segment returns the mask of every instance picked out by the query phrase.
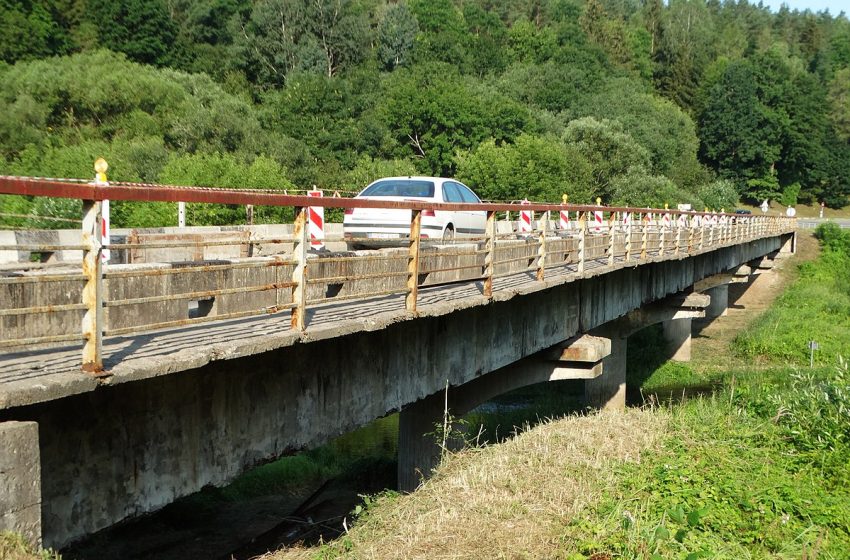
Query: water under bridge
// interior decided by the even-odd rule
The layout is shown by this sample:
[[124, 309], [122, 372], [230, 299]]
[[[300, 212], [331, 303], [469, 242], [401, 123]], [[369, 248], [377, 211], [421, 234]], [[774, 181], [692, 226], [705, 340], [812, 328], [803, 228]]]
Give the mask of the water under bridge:
[[[794, 248], [795, 220], [784, 217], [548, 204], [484, 204], [488, 225], [482, 238], [429, 245], [416, 234], [423, 210], [482, 210], [482, 206], [321, 198], [264, 192], [0, 177], [0, 193], [72, 198], [82, 201], [81, 229], [0, 231], [0, 529], [14, 529], [55, 548], [130, 517], [152, 511], [208, 485], [222, 485], [253, 466], [294, 451], [316, 446], [394, 411], [400, 411], [399, 485], [411, 490], [434, 463], [433, 425], [443, 418], [445, 398], [456, 416], [495, 396], [530, 383], [583, 378], [589, 405], [624, 407], [626, 338], [635, 331], [661, 322], [674, 359], [688, 360], [692, 319], [724, 313], [729, 282], [744, 282]], [[102, 201], [115, 200], [286, 206], [293, 208], [294, 224], [114, 230], [107, 241], [102, 238]], [[400, 247], [347, 252], [339, 224], [328, 224], [324, 250], [312, 250], [307, 225], [309, 207], [350, 208], [357, 206], [403, 208], [410, 212], [411, 235]], [[518, 232], [510, 218], [522, 210], [536, 212], [533, 232]], [[558, 217], [568, 211], [568, 226]]]

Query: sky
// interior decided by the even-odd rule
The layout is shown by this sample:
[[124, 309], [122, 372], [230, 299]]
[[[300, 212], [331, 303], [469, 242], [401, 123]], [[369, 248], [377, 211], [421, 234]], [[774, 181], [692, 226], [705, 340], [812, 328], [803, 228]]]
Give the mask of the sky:
[[[850, 14], [850, 0], [762, 0], [764, 4], [769, 6], [775, 13], [784, 2], [792, 9], [802, 10], [809, 9], [815, 12], [824, 10], [828, 8], [831, 15], [838, 15], [841, 11]], [[751, 3], [757, 4], [759, 0], [751, 0]]]

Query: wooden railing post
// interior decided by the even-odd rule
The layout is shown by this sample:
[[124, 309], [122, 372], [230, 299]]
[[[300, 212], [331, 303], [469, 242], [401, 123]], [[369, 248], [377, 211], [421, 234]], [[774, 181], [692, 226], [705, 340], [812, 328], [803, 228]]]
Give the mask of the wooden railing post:
[[630, 262], [631, 258], [633, 249], [632, 244], [632, 217], [631, 212], [627, 212], [624, 214], [625, 226], [625, 260]]
[[407, 291], [405, 303], [406, 310], [410, 312], [416, 312], [417, 308], [418, 286], [418, 281], [420, 266], [421, 219], [422, 211], [417, 209], [411, 211], [411, 217], [409, 235], [409, 242], [407, 264]]
[[642, 233], [641, 246], [640, 259], [644, 261], [647, 257], [648, 241], [648, 213], [641, 213], [641, 221]]
[[658, 256], [660, 257], [664, 256], [665, 246], [666, 224], [669, 223], [668, 213], [666, 212], [668, 208], [665, 203], [665, 213], [661, 214], [660, 225], [656, 226], [659, 233]]
[[615, 245], [614, 240], [614, 227], [616, 219], [614, 212], [609, 212], [608, 233], [609, 238], [608, 241], [608, 262], [609, 266], [613, 266], [614, 262], [614, 249]]
[[102, 334], [104, 329], [103, 318], [102, 231], [102, 206], [100, 201], [84, 200], [83, 205], [82, 236], [82, 244], [84, 248], [82, 268], [86, 281], [82, 294], [82, 302], [85, 306], [85, 313], [82, 320], [82, 331], [84, 342], [82, 357], [82, 370], [91, 373], [103, 372], [102, 346]]
[[291, 328], [302, 331], [306, 328], [307, 278], [307, 259], [309, 243], [308, 226], [308, 207], [296, 207], [295, 212], [295, 218], [293, 235], [294, 243], [293, 253], [296, 261], [296, 265], [293, 271], [292, 281], [294, 285], [292, 289], [292, 301], [293, 305], [291, 317]]
[[489, 210], [487, 213], [487, 219], [485, 233], [485, 261], [484, 274], [485, 278], [484, 283], [484, 295], [488, 298], [492, 298], [493, 288], [493, 280], [495, 269], [496, 245], [496, 211]]
[[543, 281], [545, 277], [545, 269], [547, 248], [546, 243], [546, 238], [548, 227], [548, 212], [543, 212], [539, 221], [538, 252], [536, 277], [538, 281]]

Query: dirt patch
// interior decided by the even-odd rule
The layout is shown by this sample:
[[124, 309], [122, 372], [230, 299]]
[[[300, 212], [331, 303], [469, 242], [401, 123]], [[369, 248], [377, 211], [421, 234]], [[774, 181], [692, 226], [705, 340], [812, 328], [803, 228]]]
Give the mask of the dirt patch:
[[797, 252], [793, 257], [778, 259], [776, 268], [757, 275], [754, 280], [747, 283], [734, 283], [729, 285], [729, 305], [727, 315], [713, 320], [694, 320], [694, 333], [692, 341], [692, 358], [694, 365], [707, 371], [724, 371], [742, 363], [730, 352], [729, 345], [739, 333], [747, 329], [752, 322], [768, 309], [798, 275], [798, 266], [804, 262], [814, 260], [820, 253], [819, 244], [811, 231], [798, 231]]

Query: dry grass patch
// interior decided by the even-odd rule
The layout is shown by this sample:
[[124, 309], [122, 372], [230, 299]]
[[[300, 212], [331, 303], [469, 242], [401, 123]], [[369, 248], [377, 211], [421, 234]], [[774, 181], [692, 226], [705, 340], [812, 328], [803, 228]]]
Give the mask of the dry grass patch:
[[381, 497], [345, 536], [325, 547], [313, 549], [292, 549], [269, 555], [266, 559], [319, 558], [448, 559], [453, 558], [561, 558], [569, 553], [562, 541], [565, 526], [599, 498], [601, 492], [616, 485], [611, 466], [622, 461], [638, 461], [641, 454], [659, 448], [669, 416], [662, 411], [630, 410], [622, 413], [601, 413], [583, 417], [572, 417], [548, 422], [499, 445], [464, 451], [450, 456], [434, 478], [426, 482], [413, 495]]

